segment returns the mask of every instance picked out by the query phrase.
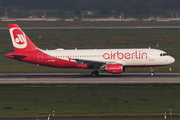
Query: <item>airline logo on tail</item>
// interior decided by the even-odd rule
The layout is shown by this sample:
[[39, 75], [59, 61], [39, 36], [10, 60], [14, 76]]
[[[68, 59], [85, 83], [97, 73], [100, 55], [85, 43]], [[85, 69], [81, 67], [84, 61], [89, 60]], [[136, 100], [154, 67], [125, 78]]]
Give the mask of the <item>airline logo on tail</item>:
[[20, 28], [13, 28], [9, 29], [11, 36], [14, 48], [15, 47], [21, 49], [25, 48], [27, 46], [27, 42], [25, 34], [22, 32]]

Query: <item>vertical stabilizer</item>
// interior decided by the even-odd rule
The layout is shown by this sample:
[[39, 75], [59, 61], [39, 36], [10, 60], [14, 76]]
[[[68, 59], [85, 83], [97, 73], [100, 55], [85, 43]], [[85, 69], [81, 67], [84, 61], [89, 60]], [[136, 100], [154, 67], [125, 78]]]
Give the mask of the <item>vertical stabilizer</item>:
[[33, 43], [26, 35], [19, 27], [18, 25], [14, 24], [8, 24], [10, 34], [11, 38], [14, 48], [15, 51], [27, 51], [34, 50], [38, 49]]

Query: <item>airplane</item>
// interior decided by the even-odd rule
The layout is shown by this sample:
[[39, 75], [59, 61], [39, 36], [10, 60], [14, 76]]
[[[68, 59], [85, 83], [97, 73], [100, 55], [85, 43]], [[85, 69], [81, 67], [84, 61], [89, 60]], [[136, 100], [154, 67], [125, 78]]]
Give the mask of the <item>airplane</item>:
[[127, 67], [149, 67], [150, 69], [150, 76], [154, 76], [153, 67], [165, 66], [175, 63], [175, 59], [167, 54], [166, 52], [158, 49], [145, 48], [129, 49], [81, 49], [65, 50], [62, 48], [57, 49], [53, 50], [43, 50], [35, 46], [34, 44], [19, 27], [18, 25], [14, 24], [8, 24], [10, 34], [15, 52], [8, 53], [7, 52], [6, 57], [17, 60], [31, 63], [39, 65], [52, 67], [63, 68], [76, 68], [93, 69], [93, 72], [91, 74], [92, 77], [98, 76], [99, 72], [98, 73], [99, 68], [102, 71], [106, 71], [109, 73], [116, 74], [120, 74], [125, 71], [126, 66]]

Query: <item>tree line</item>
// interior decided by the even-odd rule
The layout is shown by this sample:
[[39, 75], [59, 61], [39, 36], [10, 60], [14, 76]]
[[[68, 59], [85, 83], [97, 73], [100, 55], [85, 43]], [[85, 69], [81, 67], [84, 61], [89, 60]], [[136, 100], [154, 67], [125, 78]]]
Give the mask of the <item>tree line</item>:
[[[76, 15], [80, 15], [85, 11], [91, 11], [95, 13], [104, 15], [117, 14], [131, 14], [146, 15], [150, 16], [156, 14], [162, 15], [174, 13], [178, 14], [179, 13], [179, 9], [180, 1], [178, 0], [0, 0], [0, 15], [5, 14], [3, 13], [24, 11], [37, 10], [37, 11], [44, 10], [57, 10], [55, 11], [59, 13], [57, 14], [65, 14], [67, 10], [68, 11], [73, 11], [75, 16]], [[13, 6], [17, 8], [17, 10], [7, 8], [10, 6]]]

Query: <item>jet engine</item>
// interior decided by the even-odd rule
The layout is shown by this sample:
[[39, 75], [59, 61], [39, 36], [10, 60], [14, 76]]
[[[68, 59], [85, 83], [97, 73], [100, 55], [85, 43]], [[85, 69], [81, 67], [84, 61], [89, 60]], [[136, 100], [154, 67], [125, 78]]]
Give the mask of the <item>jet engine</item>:
[[115, 74], [119, 74], [123, 72], [123, 65], [121, 64], [106, 64], [106, 65], [100, 68], [100, 70], [105, 70], [109, 73]]

